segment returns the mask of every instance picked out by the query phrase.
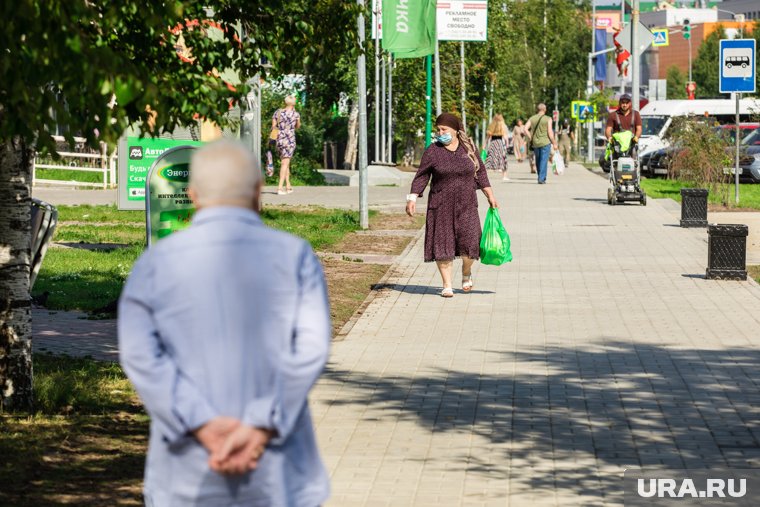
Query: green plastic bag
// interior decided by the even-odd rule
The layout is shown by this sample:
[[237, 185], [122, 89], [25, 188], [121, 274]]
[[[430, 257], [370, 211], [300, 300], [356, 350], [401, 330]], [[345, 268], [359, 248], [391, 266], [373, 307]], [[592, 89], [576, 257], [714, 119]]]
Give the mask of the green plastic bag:
[[485, 162], [487, 158], [487, 151], [484, 147], [481, 151], [480, 155], [483, 162]]
[[489, 208], [485, 220], [480, 245], [480, 260], [482, 264], [497, 265], [512, 261], [511, 244], [510, 238], [500, 219], [498, 209], [494, 208]]

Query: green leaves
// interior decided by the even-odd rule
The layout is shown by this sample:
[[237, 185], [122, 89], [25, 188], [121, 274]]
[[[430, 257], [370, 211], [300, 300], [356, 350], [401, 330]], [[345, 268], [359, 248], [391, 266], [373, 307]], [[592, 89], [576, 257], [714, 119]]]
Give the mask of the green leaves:
[[[263, 70], [261, 57], [266, 55], [275, 73], [303, 72], [306, 62], [336, 60], [354, 48], [356, 4], [339, 0], [273, 0], [253, 5], [247, 0], [212, 0], [203, 4], [161, 0], [126, 0], [122, 2], [93, 2], [86, 0], [17, 0], [0, 4], [0, 14], [6, 22], [0, 36], [0, 140], [18, 135], [52, 152], [55, 148], [50, 134], [58, 128], [72, 135], [85, 136], [93, 145], [102, 140], [114, 143], [128, 124], [148, 120], [147, 106], [155, 112], [156, 132], [195, 122], [199, 116], [224, 125], [230, 103], [235, 103], [248, 88], [234, 81], [235, 90], [230, 90], [222, 79], [244, 82]], [[182, 61], [176, 51], [180, 34], [191, 51], [191, 61]], [[116, 96], [116, 106], [110, 108], [111, 94]], [[206, 7], [213, 9], [213, 20], [208, 17]]]

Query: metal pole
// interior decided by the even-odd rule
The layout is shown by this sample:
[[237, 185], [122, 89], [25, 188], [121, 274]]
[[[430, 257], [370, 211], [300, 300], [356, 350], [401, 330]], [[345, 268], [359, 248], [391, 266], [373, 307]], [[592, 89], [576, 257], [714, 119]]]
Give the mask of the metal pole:
[[392, 88], [393, 62], [393, 58], [391, 52], [388, 55], [388, 123], [387, 132], [388, 130], [387, 149], [388, 153], [387, 162], [393, 164], [393, 155], [392, 151], [393, 139], [392, 125], [393, 117]]
[[[594, 157], [593, 122], [588, 122], [587, 148], [586, 161], [593, 164]], [[592, 54], [589, 54], [588, 59], [588, 76], [587, 99], [590, 99], [593, 92], [593, 59]]]
[[[554, 91], [554, 107], [555, 111], [559, 111], [558, 96], [558, 90], [555, 86]], [[559, 114], [557, 114], [557, 119], [555, 123], [554, 128], [555, 136], [557, 135], [559, 124]]]
[[689, 59], [688, 78], [690, 84], [692, 81], [692, 50], [691, 35], [688, 40], [688, 53]]
[[493, 117], [493, 104], [494, 86], [495, 76], [491, 75], [490, 97], [488, 115], [488, 119], [489, 123], [492, 121]]
[[735, 93], [736, 98], [735, 137], [736, 137], [735, 144], [736, 148], [735, 155], [735, 201], [738, 206], [739, 202], [739, 174], [740, 144], [740, 131], [739, 127], [740, 117], [739, 113], [740, 111], [740, 101], [741, 93]]
[[638, 33], [639, 19], [639, 0], [633, 0], [631, 27], [631, 43], [632, 73], [632, 107], [634, 111], [638, 111], [640, 104], [640, 62], [639, 39]]
[[360, 8], [360, 13], [358, 17], [358, 29], [359, 45], [362, 50], [357, 59], [357, 71], [359, 111], [359, 139], [358, 154], [359, 176], [359, 193], [360, 225], [363, 230], [369, 228], [368, 217], [368, 186], [367, 135], [367, 119], [366, 88], [366, 66], [364, 49], [365, 33], [365, 24], [363, 15], [361, 13], [364, 8], [364, 0], [356, 0]]
[[430, 145], [432, 138], [432, 96], [432, 59], [430, 55], [425, 57], [426, 65], [426, 110], [425, 133], [425, 145], [426, 147]]
[[385, 59], [383, 55], [381, 55], [381, 96], [382, 94], [381, 109], [380, 136], [381, 136], [380, 151], [380, 156], [379, 160], [384, 163], [387, 162], [386, 155], [386, 101], [386, 79], [387, 79], [385, 67]]
[[442, 113], [441, 100], [440, 67], [439, 46], [438, 40], [436, 40], [435, 53], [434, 52], [435, 68], [435, 86], [436, 114], [437, 116]]
[[461, 78], [461, 90], [462, 112], [462, 119], [463, 127], [465, 132], [467, 131], [466, 110], [466, 87], [465, 78], [466, 80], [465, 71], [465, 50], [464, 41], [460, 42]]
[[[620, 30], [624, 29], [625, 23], [625, 0], [621, 0], [621, 13]], [[621, 95], [625, 93], [625, 76], [620, 76], [620, 93]]]
[[[594, 91], [594, 76], [593, 57], [592, 55], [596, 50], [595, 46], [596, 14], [595, 0], [591, 0], [592, 8], [592, 27], [591, 52], [588, 57], [587, 101], [589, 100]], [[593, 163], [594, 159], [593, 123], [588, 123], [587, 151], [586, 160], [589, 163]]]
[[380, 91], [380, 45], [379, 30], [376, 25], [375, 30], [376, 35], [375, 44], [375, 106], [374, 110], [375, 122], [375, 132], [374, 139], [375, 143], [374, 160], [376, 162], [381, 160], [380, 155], [380, 135], [381, 128], [380, 105], [381, 98]]
[[484, 84], [483, 107], [483, 118], [481, 124], [481, 147], [484, 147], [486, 142], [486, 137], [487, 121], [486, 117], [487, 95], [487, 85]]

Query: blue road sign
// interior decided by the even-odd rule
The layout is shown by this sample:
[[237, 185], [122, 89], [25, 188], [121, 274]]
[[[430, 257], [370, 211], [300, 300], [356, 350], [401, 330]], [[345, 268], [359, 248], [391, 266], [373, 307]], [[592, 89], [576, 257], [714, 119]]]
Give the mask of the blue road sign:
[[578, 118], [582, 121], [594, 121], [595, 117], [594, 105], [587, 103], [585, 104], [580, 104], [578, 111]]
[[755, 85], [756, 67], [756, 41], [752, 39], [736, 39], [732, 40], [720, 40], [719, 67], [719, 93], [729, 93], [733, 92], [746, 93], [753, 93], [757, 90]]
[[656, 47], [669, 46], [669, 33], [667, 28], [660, 29], [655, 29], [651, 31], [654, 36], [654, 40], [651, 44]]

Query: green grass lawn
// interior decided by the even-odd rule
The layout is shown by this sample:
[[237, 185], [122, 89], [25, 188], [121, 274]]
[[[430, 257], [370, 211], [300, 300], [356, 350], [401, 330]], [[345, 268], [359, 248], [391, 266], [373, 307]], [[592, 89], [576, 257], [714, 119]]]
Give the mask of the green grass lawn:
[[759, 283], [760, 283], [760, 265], [749, 265], [751, 266], [747, 266], [748, 275], [754, 279]]
[[118, 364], [101, 362], [88, 359], [35, 354], [33, 358], [35, 409], [30, 413], [0, 414], [0, 496], [0, 505], [31, 507], [46, 505], [87, 505], [91, 506], [142, 505], [140, 493], [148, 430], [148, 419], [134, 390]]
[[[644, 178], [642, 181], [642, 187], [650, 198], [671, 198], [679, 202], [681, 202], [680, 189], [688, 186], [681, 181], [656, 178]], [[760, 184], [745, 183], [740, 185], [739, 193], [740, 197], [739, 207], [743, 208], [760, 209]], [[729, 206], [734, 207], [734, 186], [730, 184], [728, 190], [729, 202]], [[713, 193], [708, 195], [708, 202], [716, 204], [721, 204], [720, 196]]]
[[[35, 175], [36, 179], [56, 180], [65, 181], [85, 182], [94, 183], [103, 183], [103, 174], [98, 172], [82, 171], [59, 169], [35, 169]], [[106, 180], [108, 183], [108, 174], [106, 174]]]
[[[136, 211], [118, 211], [115, 206], [60, 206], [59, 211], [59, 223], [53, 241], [62, 243], [87, 244], [109, 243], [126, 244], [127, 248], [89, 250], [81, 248], [49, 248], [33, 290], [33, 296], [40, 297], [47, 293], [46, 308], [61, 310], [78, 310], [112, 316], [111, 312], [102, 310], [116, 300], [133, 265], [145, 247], [144, 213]], [[339, 242], [347, 234], [360, 228], [358, 212], [321, 208], [310, 208], [267, 208], [261, 214], [263, 221], [272, 227], [287, 231], [308, 240], [315, 250], [326, 249]]]
[[57, 206], [59, 214], [58, 221], [76, 221], [87, 222], [110, 223], [120, 223], [145, 224], [145, 213], [142, 211], [121, 211], [117, 209], [116, 205], [107, 206], [101, 205], [78, 205], [74, 206]]

